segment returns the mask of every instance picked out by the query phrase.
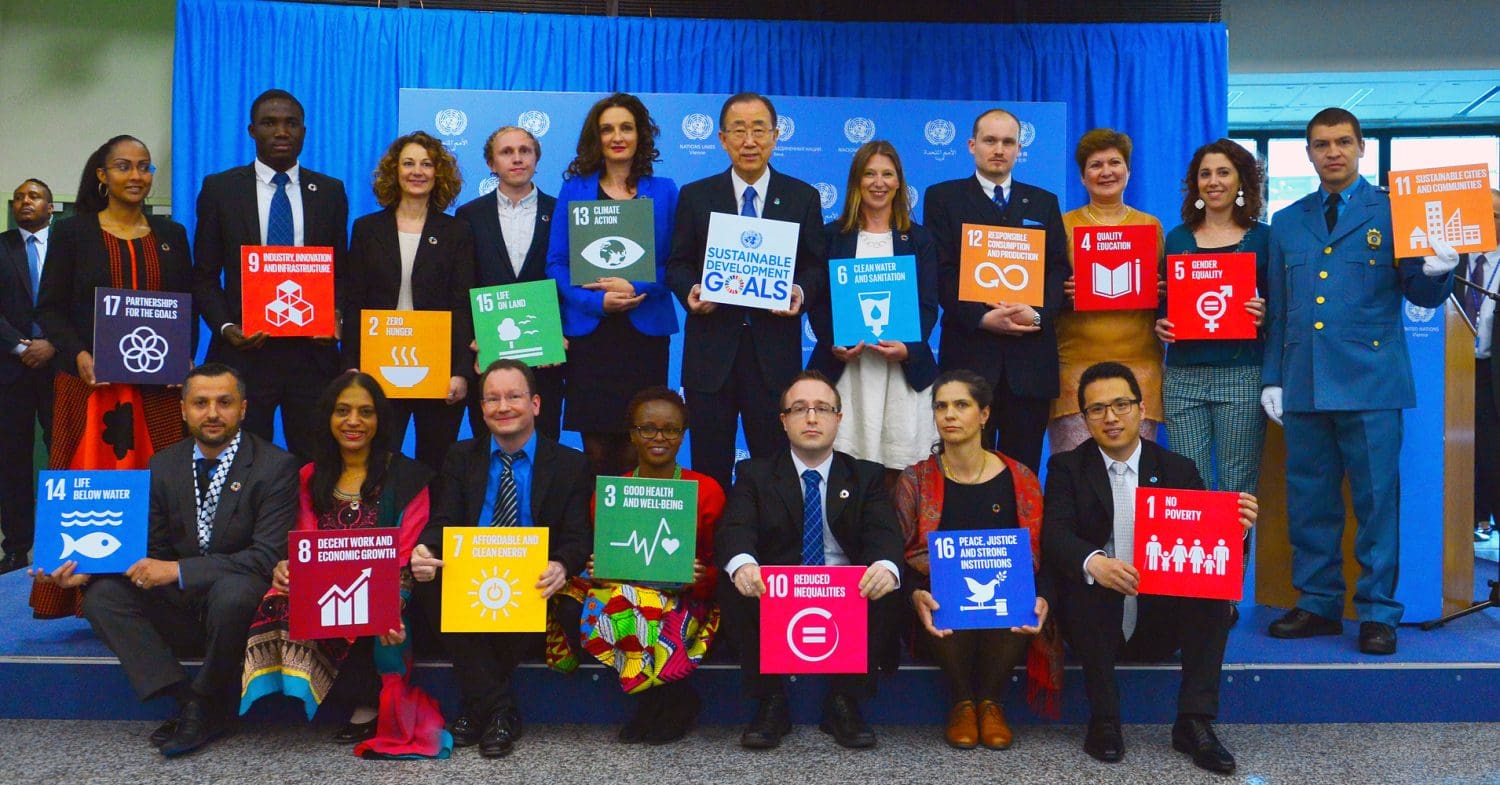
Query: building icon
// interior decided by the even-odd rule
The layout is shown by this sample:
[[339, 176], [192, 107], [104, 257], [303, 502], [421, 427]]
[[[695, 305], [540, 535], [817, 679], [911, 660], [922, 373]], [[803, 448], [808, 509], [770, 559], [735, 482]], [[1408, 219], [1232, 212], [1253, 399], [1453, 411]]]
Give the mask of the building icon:
[[368, 624], [369, 618], [368, 592], [371, 568], [365, 568], [348, 587], [341, 587], [335, 584], [318, 600], [321, 626], [327, 627]]
[[1439, 240], [1453, 246], [1474, 245], [1480, 243], [1481, 229], [1480, 224], [1464, 224], [1461, 215], [1461, 208], [1455, 208], [1449, 218], [1445, 221], [1442, 214], [1443, 205], [1440, 200], [1425, 202], [1425, 230], [1421, 227], [1413, 227], [1409, 237], [1411, 245], [1414, 249], [1430, 248], [1432, 240]]
[[313, 306], [303, 298], [303, 290], [301, 285], [288, 278], [276, 286], [276, 298], [265, 306], [265, 318], [271, 324], [278, 327], [291, 323], [300, 327], [308, 324], [313, 320], [314, 314]]

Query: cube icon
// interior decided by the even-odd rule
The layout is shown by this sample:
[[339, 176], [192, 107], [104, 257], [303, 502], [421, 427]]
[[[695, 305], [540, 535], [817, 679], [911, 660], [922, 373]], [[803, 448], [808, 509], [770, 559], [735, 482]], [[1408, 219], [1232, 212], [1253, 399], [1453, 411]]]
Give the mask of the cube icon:
[[314, 313], [313, 306], [302, 297], [302, 287], [293, 280], [287, 279], [276, 286], [276, 299], [266, 305], [265, 312], [265, 319], [274, 326], [282, 326], [290, 322], [298, 326], [304, 326], [312, 321]]

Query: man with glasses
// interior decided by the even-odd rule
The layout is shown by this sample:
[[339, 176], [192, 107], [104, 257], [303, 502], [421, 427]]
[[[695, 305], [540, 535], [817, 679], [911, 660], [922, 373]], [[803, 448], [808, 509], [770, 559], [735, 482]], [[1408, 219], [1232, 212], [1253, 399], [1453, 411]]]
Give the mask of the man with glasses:
[[[1087, 368], [1079, 379], [1078, 402], [1092, 438], [1076, 448], [1050, 457], [1045, 495], [1042, 552], [1046, 568], [1054, 571], [1059, 621], [1071, 647], [1081, 661], [1091, 715], [1084, 743], [1086, 753], [1103, 762], [1119, 762], [1125, 755], [1120, 727], [1120, 697], [1113, 669], [1117, 661], [1162, 661], [1181, 651], [1182, 678], [1178, 698], [1178, 717], [1172, 731], [1173, 748], [1190, 755], [1197, 766], [1224, 774], [1234, 770], [1235, 760], [1219, 741], [1211, 724], [1217, 715], [1219, 678], [1230, 621], [1230, 605], [1227, 601], [1137, 594], [1141, 566], [1133, 564], [1135, 493], [1139, 486], [1201, 490], [1205, 487], [1193, 461], [1139, 436], [1141, 390], [1132, 370], [1121, 364], [1107, 361]], [[1240, 522], [1247, 536], [1258, 514], [1255, 496], [1240, 493]]]
[[[736, 429], [742, 420], [751, 456], [768, 456], [786, 448], [786, 441], [776, 422], [775, 391], [782, 390], [802, 368], [801, 315], [808, 305], [819, 303], [828, 291], [819, 194], [808, 184], [769, 168], [777, 139], [777, 114], [769, 99], [751, 92], [731, 96], [721, 107], [719, 139], [732, 164], [727, 172], [688, 184], [681, 189], [670, 253], [666, 263], [666, 281], [687, 311], [681, 373], [688, 404], [697, 423], [691, 438], [692, 466], [729, 488], [736, 451]], [[710, 216], [715, 212], [792, 222], [800, 225], [791, 306], [786, 311], [766, 311], [703, 301], [700, 287]]]
[[826, 377], [814, 370], [797, 375], [780, 398], [780, 420], [791, 449], [742, 461], [715, 537], [714, 557], [732, 580], [718, 583], [725, 628], [739, 647], [745, 689], [758, 703], [756, 714], [741, 736], [741, 745], [753, 749], [773, 749], [790, 730], [790, 713], [784, 678], [760, 673], [759, 599], [765, 591], [761, 565], [868, 565], [860, 582], [860, 595], [870, 600], [868, 635], [870, 662], [867, 674], [832, 676], [820, 727], [842, 746], [863, 749], [875, 745], [876, 736], [860, 714], [858, 701], [874, 695], [876, 668], [895, 663], [895, 629], [903, 539], [883, 482], [884, 467], [832, 450], [842, 416], [840, 395]]
[[[441, 616], [440, 568], [445, 526], [549, 527], [549, 563], [532, 587], [546, 600], [564, 586], [569, 576], [578, 574], [592, 553], [590, 503], [595, 475], [583, 454], [538, 433], [534, 422], [543, 405], [531, 369], [519, 360], [502, 359], [492, 362], [479, 378], [486, 433], [456, 444], [448, 452], [431, 518], [411, 558], [412, 575], [418, 582], [417, 598], [430, 622], [438, 627]], [[481, 756], [493, 758], [509, 755], [523, 730], [511, 687], [512, 674], [529, 647], [535, 653], [541, 651], [541, 635], [529, 633], [454, 633], [441, 635], [453, 661], [462, 701], [462, 714], [450, 727], [456, 747], [479, 744]]]

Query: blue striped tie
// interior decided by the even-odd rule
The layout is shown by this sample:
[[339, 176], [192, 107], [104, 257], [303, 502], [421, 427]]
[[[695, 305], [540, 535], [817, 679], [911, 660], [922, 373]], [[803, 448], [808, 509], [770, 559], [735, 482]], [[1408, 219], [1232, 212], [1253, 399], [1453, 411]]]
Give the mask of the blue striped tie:
[[501, 470], [499, 492], [492, 514], [491, 525], [498, 527], [516, 526], [518, 522], [518, 494], [513, 469], [513, 461], [525, 455], [523, 450], [514, 454], [508, 453], [503, 450], [496, 450], [496, 455], [501, 463]]
[[825, 563], [825, 550], [823, 530], [823, 509], [820, 491], [821, 476], [816, 470], [808, 469], [802, 475], [804, 486], [804, 532], [802, 548], [802, 564], [820, 566]]
[[273, 246], [290, 246], [295, 244], [295, 235], [290, 200], [285, 188], [290, 182], [289, 176], [284, 172], [275, 172], [271, 181], [276, 188], [271, 200], [267, 223], [266, 244]]

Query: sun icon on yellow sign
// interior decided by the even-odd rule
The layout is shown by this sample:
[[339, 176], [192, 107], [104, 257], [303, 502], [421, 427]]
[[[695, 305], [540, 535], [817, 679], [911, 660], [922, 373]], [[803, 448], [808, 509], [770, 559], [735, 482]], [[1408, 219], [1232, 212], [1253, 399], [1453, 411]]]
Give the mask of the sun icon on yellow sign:
[[517, 587], [519, 580], [511, 578], [509, 570], [502, 571], [497, 567], [494, 574], [490, 574], [481, 569], [479, 579], [471, 579], [470, 583], [476, 588], [467, 592], [468, 596], [475, 598], [469, 607], [479, 609], [479, 615], [482, 620], [490, 615], [497, 621], [503, 616], [509, 619], [511, 608], [520, 607], [514, 599], [521, 594]]

